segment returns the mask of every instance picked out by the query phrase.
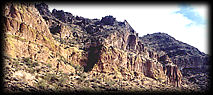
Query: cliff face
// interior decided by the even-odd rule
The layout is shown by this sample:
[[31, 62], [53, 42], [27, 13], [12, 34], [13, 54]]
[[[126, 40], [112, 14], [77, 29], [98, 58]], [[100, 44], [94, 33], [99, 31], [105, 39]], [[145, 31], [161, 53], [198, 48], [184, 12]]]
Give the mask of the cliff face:
[[39, 4], [13, 3], [6, 4], [4, 9], [5, 41], [4, 47], [5, 53], [5, 65], [4, 69], [5, 75], [5, 80], [4, 85], [7, 91], [38, 91], [42, 90], [49, 91], [86, 90], [130, 90], [153, 90], [178, 89], [192, 89], [182, 85], [182, 75], [177, 65], [174, 64], [169, 57], [161, 58], [161, 56], [166, 52], [157, 52], [151, 48], [145, 46], [143, 42], [139, 38], [135, 30], [129, 25], [127, 21], [121, 22], [116, 21], [116, 18], [109, 16], [103, 17], [101, 20], [97, 19], [90, 19], [74, 16], [70, 13], [54, 9], [51, 13], [48, 9], [48, 6], [43, 3]]
[[[201, 52], [196, 48], [185, 43], [179, 41], [172, 37], [167, 34], [163, 33], [156, 33], [152, 34], [146, 35], [140, 38], [143, 42], [147, 46], [155, 48], [157, 52], [163, 51], [168, 55], [167, 57], [171, 58], [171, 61], [179, 67], [184, 77], [185, 77], [191, 81], [192, 82], [199, 85], [202, 89], [204, 89], [208, 88], [208, 79], [209, 61], [209, 56], [206, 54]], [[164, 59], [165, 56], [163, 56], [159, 59]]]
[[[61, 22], [67, 21], [71, 21], [65, 23], [71, 23], [75, 25], [79, 25], [81, 30], [83, 31], [83, 33], [79, 33], [73, 32], [78, 35], [77, 38], [78, 39], [86, 38], [86, 40], [91, 39], [95, 39], [89, 42], [85, 41], [82, 43], [79, 41], [76, 42], [80, 47], [81, 48], [89, 51], [88, 58], [90, 58], [89, 53], [90, 55], [90, 49], [96, 47], [97, 50], [92, 50], [96, 52], [99, 52], [94, 54], [94, 55], [98, 55], [92, 59], [95, 59], [96, 57], [97, 61], [98, 69], [102, 69], [98, 71], [104, 72], [102, 71], [106, 68], [110, 68], [110, 66], [113, 66], [119, 68], [122, 66], [130, 70], [130, 71], [134, 71], [141, 72], [147, 76], [156, 79], [161, 78], [166, 80], [166, 76], [163, 70], [163, 66], [156, 60], [158, 56], [155, 52], [148, 49], [146, 49], [141, 41], [139, 41], [138, 35], [132, 28], [128, 23], [127, 21], [121, 22], [117, 22], [116, 19], [111, 16], [108, 16], [104, 17], [100, 20], [94, 19], [96, 20], [92, 20], [81, 17], [76, 17], [72, 16], [72, 14], [66, 12], [60, 11], [58, 11], [54, 9], [52, 13], [52, 15], [59, 19], [65, 19], [60, 21], [63, 21]], [[120, 52], [116, 52], [114, 55], [108, 54], [106, 53], [110, 52], [115, 53], [111, 50], [114, 50], [114, 48], [123, 51], [127, 53], [126, 55], [120, 54]], [[180, 85], [181, 81], [181, 72], [178, 77], [180, 78], [174, 81], [179, 82], [177, 86]], [[42, 16], [47, 18], [49, 13], [47, 13]], [[109, 50], [111, 51], [106, 52], [105, 48], [112, 48]], [[46, 9], [41, 9], [37, 6], [38, 10], [48, 10]], [[114, 71], [112, 70], [108, 70], [109, 72]], [[82, 34], [86, 32], [88, 34]], [[64, 37], [60, 37], [61, 40]], [[177, 73], [180, 70], [176, 70]], [[170, 77], [171, 80], [174, 77]], [[70, 44], [68, 43], [70, 42], [66, 43], [64, 44]], [[56, 25], [51, 25], [54, 26], [58, 26]], [[64, 26], [68, 26], [70, 25], [66, 25]], [[90, 61], [87, 63], [91, 63]], [[89, 65], [91, 64], [87, 64], [85, 65]], [[108, 65], [108, 67], [104, 66]], [[92, 64], [94, 64], [93, 61]], [[131, 55], [136, 55], [134, 56]], [[168, 72], [167, 68], [166, 69]]]

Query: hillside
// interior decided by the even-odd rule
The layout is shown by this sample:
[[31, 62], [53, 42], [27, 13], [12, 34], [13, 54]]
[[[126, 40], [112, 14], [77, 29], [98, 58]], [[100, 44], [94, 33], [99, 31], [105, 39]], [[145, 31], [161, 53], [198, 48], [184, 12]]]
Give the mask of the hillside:
[[207, 89], [209, 86], [209, 68], [209, 55], [205, 54], [206, 53], [201, 52], [196, 48], [192, 46], [177, 40], [167, 34], [163, 33], [156, 33], [147, 35], [141, 37], [140, 38], [143, 43], [148, 46], [156, 49], [156, 51], [160, 52], [164, 51], [168, 56], [170, 59], [171, 57], [171, 61], [179, 67], [184, 77], [185, 77], [191, 81], [189, 82], [192, 82], [198, 85], [202, 88], [200, 89]]
[[[183, 76], [181, 71], [179, 65], [172, 61], [172, 59], [170, 55], [163, 51], [155, 50], [155, 46], [154, 48], [147, 46], [145, 42], [139, 38], [137, 33], [129, 24], [126, 20], [123, 22], [119, 22], [112, 16], [106, 16], [101, 19], [89, 19], [78, 16], [74, 16], [70, 13], [55, 9], [51, 12], [49, 11], [48, 6], [44, 3], [6, 3], [3, 10], [4, 28], [4, 66], [3, 70], [4, 76], [4, 92], [29, 92], [46, 91], [50, 92], [61, 91], [80, 91], [84, 90], [89, 91], [193, 91], [199, 91], [200, 88], [187, 80], [183, 80]], [[165, 58], [158, 60], [163, 56], [170, 56]]]

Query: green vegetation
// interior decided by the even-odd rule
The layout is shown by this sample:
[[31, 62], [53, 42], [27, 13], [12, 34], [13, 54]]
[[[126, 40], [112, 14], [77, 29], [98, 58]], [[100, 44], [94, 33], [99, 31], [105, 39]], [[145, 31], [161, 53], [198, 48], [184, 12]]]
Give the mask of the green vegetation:
[[49, 68], [53, 67], [52, 66], [52, 64], [48, 63], [47, 66]]
[[23, 42], [27, 42], [27, 40], [25, 38], [17, 36], [17, 35], [6, 34], [6, 38], [9, 37], [19, 40]]
[[38, 62], [37, 61], [33, 61], [30, 57], [25, 57], [27, 58], [23, 58], [24, 63], [30, 68], [37, 66], [39, 66]]
[[35, 84], [38, 88], [43, 89], [45, 89], [47, 85], [46, 83], [48, 83], [44, 80], [40, 80], [37, 84]]

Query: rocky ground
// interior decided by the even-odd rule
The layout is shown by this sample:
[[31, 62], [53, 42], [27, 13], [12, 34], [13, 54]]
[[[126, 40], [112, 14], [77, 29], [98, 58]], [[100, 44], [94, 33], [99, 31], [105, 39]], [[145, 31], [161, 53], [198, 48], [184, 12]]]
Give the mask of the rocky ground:
[[33, 61], [29, 58], [15, 59], [7, 57], [5, 57], [5, 66], [3, 69], [5, 74], [4, 81], [5, 92], [43, 92], [41, 91], [48, 92], [53, 92], [86, 91], [139, 91], [177, 91], [189, 91], [194, 89], [188, 89], [188, 86], [179, 88], [169, 85], [165, 83], [161, 83], [151, 78], [145, 77], [141, 79], [136, 78], [130, 79], [124, 79], [122, 80], [115, 77], [117, 76], [113, 73], [94, 73], [90, 72], [90, 73], [83, 72], [83, 68], [79, 66], [72, 66], [74, 67], [76, 71], [72, 73], [64, 73], [61, 71], [55, 72], [58, 71], [52, 68], [51, 69], [51, 64], [47, 64], [37, 61]]

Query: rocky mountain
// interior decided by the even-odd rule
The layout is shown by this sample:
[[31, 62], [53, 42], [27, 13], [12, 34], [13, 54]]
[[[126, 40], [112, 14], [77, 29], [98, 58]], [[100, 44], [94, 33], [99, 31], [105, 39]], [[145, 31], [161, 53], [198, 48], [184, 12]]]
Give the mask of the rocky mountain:
[[[183, 76], [190, 80], [192, 82], [196, 84], [202, 89], [207, 89], [209, 86], [209, 68], [210, 62], [209, 55], [205, 54], [206, 53], [201, 52], [196, 48], [192, 46], [177, 40], [174, 38], [165, 33], [156, 33], [152, 34], [149, 34], [142, 37], [140, 37], [141, 41], [147, 46], [150, 47], [155, 48], [157, 52], [161, 52], [164, 51], [168, 56], [174, 64], [175, 64], [179, 67], [181, 71]], [[162, 56], [162, 58], [166, 56]]]
[[199, 87], [190, 82], [186, 82], [183, 77], [180, 67], [174, 63], [170, 57], [161, 57], [164, 56], [171, 56], [163, 51], [158, 51], [146, 45], [143, 40], [139, 39], [138, 35], [125, 19], [124, 23], [118, 21], [112, 16], [106, 16], [101, 19], [90, 19], [79, 16], [75, 16], [70, 13], [54, 9], [51, 13], [46, 3], [6, 3], [3, 10], [4, 38], [4, 66], [3, 70], [4, 74], [4, 92], [25, 92], [48, 91], [52, 92], [59, 91], [79, 91], [83, 90], [90, 91], [188, 91], [192, 90], [197, 91]]

